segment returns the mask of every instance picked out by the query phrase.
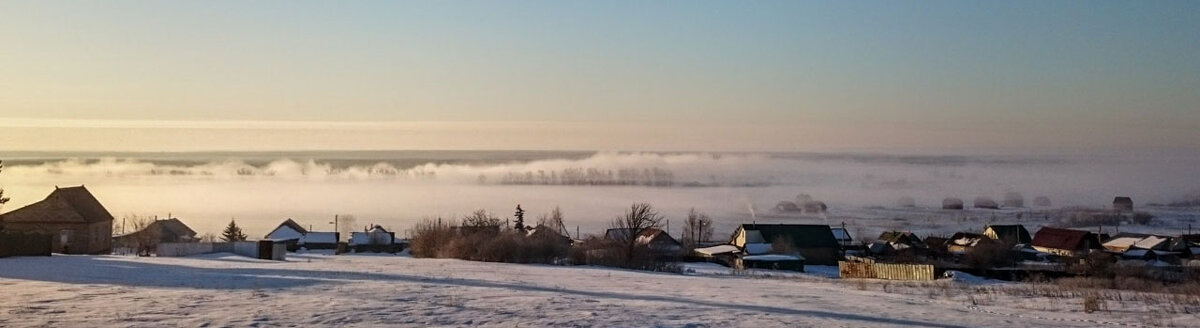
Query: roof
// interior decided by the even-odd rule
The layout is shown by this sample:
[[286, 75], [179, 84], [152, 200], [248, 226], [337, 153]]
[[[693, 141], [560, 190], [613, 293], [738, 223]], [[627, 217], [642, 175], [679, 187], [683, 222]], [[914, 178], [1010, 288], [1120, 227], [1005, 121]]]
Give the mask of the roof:
[[1145, 237], [1128, 236], [1124, 236], [1118, 235], [1118, 236], [1107, 241], [1102, 244], [1108, 248], [1122, 249], [1131, 247], [1143, 239]]
[[906, 244], [912, 246], [920, 245], [924, 247], [922, 240], [914, 234], [910, 232], [892, 231], [882, 232], [878, 239], [890, 243]]
[[849, 233], [846, 229], [839, 227], [832, 227], [831, 230], [835, 238], [840, 241], [853, 241], [853, 239]]
[[1095, 234], [1087, 231], [1046, 227], [1042, 227], [1036, 234], [1033, 239], [1032, 244], [1034, 246], [1057, 249], [1072, 250], [1078, 249], [1084, 246], [1084, 241], [1091, 240], [1095, 247], [1099, 247], [1100, 244]]
[[739, 250], [736, 246], [725, 244], [702, 248], [698, 248], [694, 250], [695, 252], [706, 255], [712, 256], [712, 255], [738, 252]]
[[664, 231], [656, 228], [649, 228], [642, 231], [637, 238], [637, 244], [648, 245], [657, 242], [663, 242], [676, 245], [680, 245], [680, 243]]
[[4, 222], [45, 223], [84, 223], [111, 222], [114, 218], [93, 195], [83, 186], [76, 187], [57, 188], [43, 200], [1, 215], [0, 220]]
[[[268, 238], [272, 238], [272, 234], [273, 235], [282, 228], [288, 228], [293, 231], [301, 235], [307, 234], [309, 232], [305, 228], [296, 222], [289, 218], [287, 219], [265, 236]], [[281, 238], [284, 239], [292, 239], [290, 238]]]
[[948, 239], [947, 242], [949, 245], [966, 246], [974, 246], [981, 240], [988, 237], [981, 234], [965, 232], [958, 232]]
[[802, 256], [796, 255], [764, 254], [766, 255], [749, 255], [741, 257], [743, 260], [754, 261], [803, 261], [804, 259]]
[[774, 246], [770, 243], [746, 243], [744, 252], [748, 254], [763, 254], [770, 253]]
[[1132, 246], [1145, 249], [1157, 249], [1160, 245], [1164, 246], [1170, 240], [1167, 238], [1155, 236], [1149, 236], [1139, 241]]
[[169, 232], [177, 236], [194, 237], [197, 233], [189, 227], [181, 222], [178, 218], [170, 218], [172, 219], [160, 220], [155, 220], [148, 225], [137, 231], [127, 233], [117, 237], [133, 235], [147, 231], [156, 231], [154, 229], [158, 229], [159, 232]]
[[765, 242], [773, 242], [777, 239], [783, 237], [790, 239], [795, 247], [802, 248], [819, 248], [824, 247], [837, 248], [840, 246], [838, 242], [835, 238], [831, 228], [826, 225], [780, 224], [741, 224], [738, 229], [743, 230], [755, 230], [760, 232]]
[[984, 231], [991, 230], [995, 233], [998, 239], [1008, 242], [1018, 244], [1025, 244], [1030, 243], [1032, 238], [1023, 225], [1016, 224], [1014, 225], [988, 225]]

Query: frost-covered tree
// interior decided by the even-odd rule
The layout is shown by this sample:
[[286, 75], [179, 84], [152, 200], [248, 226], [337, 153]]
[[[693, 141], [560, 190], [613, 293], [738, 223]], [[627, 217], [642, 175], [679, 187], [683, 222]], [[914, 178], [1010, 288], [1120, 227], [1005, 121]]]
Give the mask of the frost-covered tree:
[[713, 234], [712, 219], [704, 213], [697, 212], [693, 207], [689, 212], [684, 228], [684, 232], [682, 237], [682, 241], [685, 247], [692, 248], [701, 243], [711, 240]]
[[610, 236], [621, 246], [624, 258], [626, 264], [632, 263], [638, 255], [638, 249], [637, 238], [644, 232], [649, 229], [655, 229], [660, 227], [663, 218], [649, 203], [635, 203], [631, 207], [625, 214], [614, 219], [610, 227], [616, 230], [615, 235]]

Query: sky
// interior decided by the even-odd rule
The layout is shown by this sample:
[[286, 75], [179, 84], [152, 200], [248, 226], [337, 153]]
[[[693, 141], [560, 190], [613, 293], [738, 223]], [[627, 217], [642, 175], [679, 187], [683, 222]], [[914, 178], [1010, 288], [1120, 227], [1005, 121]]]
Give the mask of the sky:
[[1200, 148], [1200, 1], [1023, 1], [829, 1], [484, 1], [163, 1], [3, 1], [0, 10], [0, 150], [292, 150], [377, 149], [752, 150], [862, 150], [953, 151], [967, 149], [1057, 149]]

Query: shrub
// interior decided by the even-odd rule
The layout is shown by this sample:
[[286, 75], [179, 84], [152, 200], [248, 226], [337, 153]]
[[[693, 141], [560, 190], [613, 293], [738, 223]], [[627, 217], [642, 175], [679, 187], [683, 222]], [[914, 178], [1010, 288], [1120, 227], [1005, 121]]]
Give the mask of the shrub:
[[437, 221], [428, 220], [417, 225], [413, 230], [413, 236], [410, 242], [411, 253], [416, 257], [451, 258], [479, 261], [517, 263], [553, 263], [567, 256], [569, 245], [561, 240], [548, 236], [527, 236], [518, 230], [504, 230], [475, 227], [453, 227]]
[[986, 269], [1011, 266], [1015, 263], [1015, 257], [1014, 252], [1002, 243], [987, 239], [983, 239], [976, 246], [971, 248], [963, 257], [963, 263], [977, 269]]

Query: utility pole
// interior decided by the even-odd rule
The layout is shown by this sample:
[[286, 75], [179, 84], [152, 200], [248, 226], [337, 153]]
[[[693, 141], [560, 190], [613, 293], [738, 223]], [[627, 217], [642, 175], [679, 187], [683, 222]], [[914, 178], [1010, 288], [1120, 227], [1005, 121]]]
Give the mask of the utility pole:
[[338, 229], [338, 223], [339, 217], [336, 213], [333, 222], [331, 222], [334, 226], [335, 230], [334, 228], [335, 235], [337, 233]]

